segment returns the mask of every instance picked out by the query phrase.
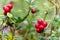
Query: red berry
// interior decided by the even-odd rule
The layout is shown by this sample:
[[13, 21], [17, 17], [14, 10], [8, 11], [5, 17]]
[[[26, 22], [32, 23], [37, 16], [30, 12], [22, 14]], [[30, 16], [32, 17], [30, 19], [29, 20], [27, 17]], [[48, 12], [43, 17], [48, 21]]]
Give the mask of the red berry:
[[43, 22], [42, 26], [43, 25], [45, 28], [47, 26], [47, 22]]
[[13, 5], [12, 4], [8, 4], [7, 8], [8, 7], [10, 9], [14, 8], [13, 7]]
[[40, 33], [40, 29], [36, 29], [36, 32]]
[[11, 12], [11, 8], [10, 11], [8, 12]]
[[11, 10], [6, 6], [3, 7], [4, 11], [9, 12]]
[[5, 17], [7, 14], [7, 12], [5, 10], [4, 13]]
[[37, 24], [39, 23], [35, 24], [35, 28], [39, 28], [39, 24]]
[[36, 9], [34, 7], [31, 11], [33, 14], [36, 13]]
[[38, 24], [42, 25], [43, 24], [43, 20], [40, 19], [36, 22], [38, 22]]
[[43, 32], [45, 27], [42, 25], [40, 25], [39, 28], [40, 29], [40, 33]]
[[45, 27], [42, 25], [40, 25], [39, 28], [41, 31], [44, 30]]
[[37, 29], [36, 28], [36, 32], [41, 33], [45, 30]]

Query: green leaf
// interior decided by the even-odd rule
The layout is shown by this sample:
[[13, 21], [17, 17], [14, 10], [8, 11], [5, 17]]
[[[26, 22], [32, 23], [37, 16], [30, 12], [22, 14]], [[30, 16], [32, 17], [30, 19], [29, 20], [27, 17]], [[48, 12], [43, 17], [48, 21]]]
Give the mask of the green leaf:
[[41, 10], [38, 9], [36, 9], [36, 13], [37, 13]]
[[31, 3], [35, 2], [33, 1], [35, 0], [31, 0]]
[[57, 14], [54, 20], [56, 21], [54, 22], [58, 22], [60, 18], [59, 14], [58, 16]]
[[39, 39], [42, 40], [46, 40], [46, 38], [42, 36], [41, 35]]
[[26, 0], [25, 1], [28, 5], [29, 3], [30, 5], [29, 0]]
[[53, 21], [52, 22], [53, 27], [56, 27], [56, 23], [57, 22]]
[[58, 40], [57, 37], [52, 37], [48, 40]]
[[10, 13], [7, 13], [7, 15], [10, 19], [11, 18], [14, 16]]
[[6, 23], [7, 25], [12, 27], [14, 25], [12, 23], [8, 22]]
[[22, 18], [18, 17], [15, 18], [15, 19], [17, 23], [18, 23], [22, 22]]

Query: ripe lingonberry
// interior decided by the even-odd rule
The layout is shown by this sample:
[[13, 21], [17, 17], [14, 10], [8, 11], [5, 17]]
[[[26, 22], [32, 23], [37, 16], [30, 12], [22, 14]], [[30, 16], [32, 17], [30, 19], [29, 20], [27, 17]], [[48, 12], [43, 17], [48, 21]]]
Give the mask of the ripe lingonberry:
[[37, 22], [39, 23], [37, 24], [41, 24], [39, 25], [43, 24], [43, 20], [39, 19]]
[[31, 11], [33, 14], [36, 13], [36, 9], [34, 7]]
[[40, 33], [40, 29], [36, 29], [36, 32]]
[[38, 33], [41, 33], [45, 30], [42, 30], [38, 28], [39, 29], [36, 29], [37, 34]]
[[3, 9], [5, 12], [9, 12], [11, 10], [6, 6], [4, 6]]
[[43, 25], [45, 28], [47, 26], [47, 22], [43, 22], [42, 26]]
[[10, 10], [11, 8], [12, 10], [13, 6], [12, 4], [8, 4], [7, 6]]
[[7, 14], [8, 13], [4, 11], [4, 15], [6, 16]]
[[8, 12], [11, 12], [11, 10], [13, 7], [13, 5], [11, 3], [6, 6], [3, 6], [4, 14], [6, 16]]
[[39, 28], [39, 24], [37, 24], [39, 23], [35, 24], [35, 28]]
[[40, 25], [39, 28], [41, 31], [44, 30], [45, 27], [42, 25]]
[[47, 22], [44, 21], [40, 19], [37, 21], [37, 24], [35, 24], [36, 31], [39, 33], [43, 32], [45, 27], [47, 26]]

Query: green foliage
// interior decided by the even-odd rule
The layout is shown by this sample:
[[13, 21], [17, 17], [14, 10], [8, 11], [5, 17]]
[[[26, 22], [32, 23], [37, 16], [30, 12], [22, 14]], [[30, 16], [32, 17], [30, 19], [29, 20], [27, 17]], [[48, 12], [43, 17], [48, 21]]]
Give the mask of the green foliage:
[[[16, 36], [16, 40], [27, 40], [28, 39], [28, 40], [47, 40], [47, 38], [48, 38], [49, 40], [58, 40], [58, 37], [60, 37], [60, 34], [59, 34], [60, 33], [60, 17], [58, 12], [58, 15], [56, 15], [56, 5], [55, 5], [55, 1], [54, 0], [52, 0], [53, 3], [50, 2], [50, 1], [47, 0], [13, 0], [14, 3], [13, 4], [14, 7], [13, 7], [13, 9], [11, 10], [11, 13], [8, 13], [7, 16], [4, 16], [3, 13], [5, 11], [3, 10], [3, 6], [9, 4], [11, 0], [0, 0], [0, 24], [1, 26], [0, 27], [4, 26], [4, 25], [7, 25], [13, 28], [12, 29], [14, 29], [14, 26], [16, 30], [20, 30], [21, 33], [18, 36], [16, 36], [17, 34], [15, 35]], [[47, 28], [46, 27], [43, 33], [38, 33], [36, 32], [35, 26], [34, 26], [36, 23], [38, 19], [43, 19], [44, 21], [48, 22], [48, 25]], [[31, 13], [31, 9], [30, 9], [30, 12], [29, 9], [31, 7], [31, 8], [36, 8], [36, 13], [34, 14]], [[2, 25], [4, 20], [4, 23], [6, 23], [6, 24]], [[47, 35], [49, 37], [46, 38], [45, 36]], [[7, 17], [9, 18], [7, 19]], [[24, 19], [25, 16], [25, 19]], [[15, 30], [12, 30], [15, 31]], [[59, 5], [58, 5], [59, 6]], [[59, 9], [59, 8], [58, 9]], [[27, 14], [28, 14], [28, 15]], [[27, 16], [26, 16], [27, 15]]]

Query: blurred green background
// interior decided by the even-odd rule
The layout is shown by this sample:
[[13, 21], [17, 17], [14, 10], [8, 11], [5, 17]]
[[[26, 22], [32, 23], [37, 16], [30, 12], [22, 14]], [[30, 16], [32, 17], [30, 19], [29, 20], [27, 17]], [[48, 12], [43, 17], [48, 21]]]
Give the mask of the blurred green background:
[[[37, 9], [37, 10], [36, 14], [32, 14], [30, 11], [29, 15], [26, 20], [25, 20], [21, 23], [19, 23], [17, 27], [19, 26], [21, 28], [19, 29], [23, 31], [23, 35], [18, 36], [16, 40], [28, 40], [25, 38], [23, 37], [25, 37], [24, 32], [28, 31], [27, 30], [30, 32], [26, 33], [28, 39], [29, 40], [48, 40], [46, 39], [53, 40], [58, 40], [58, 37], [60, 37], [60, 36], [58, 36], [56, 35], [60, 35], [59, 33], [57, 33], [58, 28], [59, 30], [60, 25], [56, 23], [58, 23], [59, 22], [60, 24], [60, 14], [59, 10], [60, 10], [59, 6], [60, 4], [58, 5], [54, 2], [60, 3], [60, 1], [57, 2], [56, 0], [31, 0], [32, 4], [31, 5], [32, 7]], [[14, 4], [12, 5], [14, 6], [11, 12], [14, 17], [16, 18], [21, 17], [19, 18], [24, 18], [26, 16], [29, 9], [30, 4], [30, 0], [13, 0]], [[44, 32], [46, 36], [48, 36], [49, 35], [51, 36], [48, 37], [43, 36], [42, 37], [43, 33], [42, 34], [38, 33], [36, 33], [35, 29], [34, 24], [36, 24], [36, 21], [39, 19], [44, 19], [44, 17], [47, 12], [49, 13], [46, 15], [45, 21], [48, 22], [48, 25]], [[3, 6], [9, 4], [9, 2], [12, 0], [0, 0], [0, 25], [1, 25], [3, 20], [5, 17], [3, 14], [4, 10], [3, 11]], [[52, 24], [55, 28], [52, 32], [52, 33], [51, 32], [51, 29], [49, 29], [53, 26], [51, 26]], [[58, 11], [57, 10], [58, 14], [56, 17], [56, 4], [57, 5], [57, 9]], [[57, 19], [54, 21], [55, 16]], [[56, 20], [59, 20], [59, 21], [56, 22]], [[54, 26], [59, 25], [56, 27]], [[50, 33], [52, 34], [50, 35], [50, 34]], [[53, 2], [50, 2], [51, 1]], [[10, 15], [9, 14], [9, 16], [10, 16]], [[1, 27], [2, 26], [0, 26], [0, 27]], [[47, 29], [47, 30], [46, 31], [46, 29]], [[21, 39], [19, 39], [19, 38], [20, 38]]]

